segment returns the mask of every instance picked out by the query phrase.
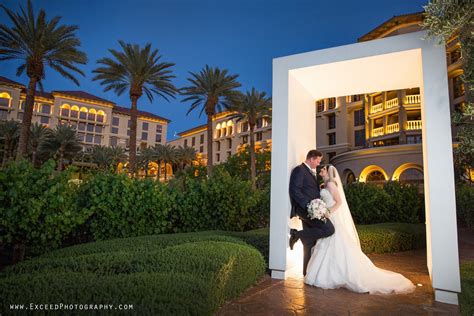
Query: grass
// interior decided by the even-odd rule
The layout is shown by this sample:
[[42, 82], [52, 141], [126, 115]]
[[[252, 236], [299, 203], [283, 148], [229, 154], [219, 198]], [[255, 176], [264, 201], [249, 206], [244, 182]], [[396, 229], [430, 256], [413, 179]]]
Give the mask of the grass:
[[469, 262], [461, 264], [461, 293], [459, 297], [461, 314], [467, 316], [474, 315], [474, 261]]

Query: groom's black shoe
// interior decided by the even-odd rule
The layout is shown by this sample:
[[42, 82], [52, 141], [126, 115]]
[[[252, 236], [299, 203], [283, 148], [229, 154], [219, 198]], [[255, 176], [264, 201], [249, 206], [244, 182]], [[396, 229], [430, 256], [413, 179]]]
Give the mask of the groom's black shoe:
[[296, 235], [297, 230], [295, 229], [290, 229], [290, 234], [289, 245], [291, 250], [293, 250], [294, 245], [298, 240], [299, 239]]

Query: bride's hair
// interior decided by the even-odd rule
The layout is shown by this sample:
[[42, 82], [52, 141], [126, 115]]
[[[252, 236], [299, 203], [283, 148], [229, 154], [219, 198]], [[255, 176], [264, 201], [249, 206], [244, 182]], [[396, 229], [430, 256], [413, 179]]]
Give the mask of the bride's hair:
[[326, 165], [322, 168], [326, 168], [326, 170], [328, 174], [329, 177], [328, 182], [333, 182], [337, 187], [336, 174], [336, 169], [333, 165], [327, 164], [329, 165]]

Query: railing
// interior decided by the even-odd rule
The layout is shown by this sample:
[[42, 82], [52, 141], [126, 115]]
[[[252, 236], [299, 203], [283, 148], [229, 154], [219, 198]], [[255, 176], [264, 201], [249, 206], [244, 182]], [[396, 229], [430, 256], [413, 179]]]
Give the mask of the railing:
[[421, 98], [420, 95], [408, 95], [406, 96], [405, 97], [405, 104], [419, 104], [421, 102]]
[[383, 103], [378, 103], [380, 104], [373, 105], [371, 108], [370, 112], [371, 114], [379, 112], [383, 110]]
[[398, 98], [395, 98], [390, 100], [385, 103], [385, 109], [389, 109], [395, 107], [399, 105]]
[[422, 129], [422, 121], [420, 120], [414, 120], [412, 121], [407, 121], [407, 130], [418, 130]]
[[388, 125], [386, 127], [386, 134], [389, 134], [394, 133], [399, 131], [399, 123], [396, 123]]
[[375, 137], [384, 135], [384, 127], [379, 127], [381, 128], [376, 128], [372, 130], [372, 137]]

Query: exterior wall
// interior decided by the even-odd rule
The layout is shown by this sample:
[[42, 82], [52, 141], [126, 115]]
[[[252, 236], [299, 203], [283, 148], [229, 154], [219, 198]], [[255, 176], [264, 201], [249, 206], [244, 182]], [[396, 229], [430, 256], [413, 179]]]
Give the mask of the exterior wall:
[[[117, 139], [116, 145], [124, 147], [128, 147], [129, 137], [128, 122], [131, 116], [116, 110], [114, 104], [103, 103], [85, 99], [73, 98], [63, 95], [54, 94], [50, 97], [37, 96], [35, 99], [35, 105], [33, 114], [32, 123], [39, 123], [54, 129], [59, 123], [66, 123], [76, 127], [81, 143], [85, 149], [96, 145], [112, 146], [113, 137]], [[137, 129], [137, 147], [141, 148], [166, 143], [167, 129], [168, 122], [164, 120], [139, 115]], [[20, 87], [14, 87], [10, 85], [0, 83], [0, 98], [8, 93], [10, 99], [8, 108], [0, 104], [0, 119], [15, 120], [21, 121], [24, 110], [22, 108], [26, 98], [26, 94], [22, 92]], [[78, 109], [80, 114], [81, 109], [89, 111], [93, 109], [96, 112], [102, 111], [104, 113], [102, 123], [96, 118], [81, 117], [79, 113], [76, 117], [71, 116], [71, 108]], [[142, 128], [144, 123], [148, 123], [147, 139], [142, 139], [142, 134], [146, 131]], [[61, 107], [69, 107], [69, 115], [62, 115]], [[113, 123], [113, 117], [119, 117], [119, 125], [114, 127]], [[117, 134], [113, 129], [118, 126]], [[49, 111], [44, 110], [49, 106]]]

